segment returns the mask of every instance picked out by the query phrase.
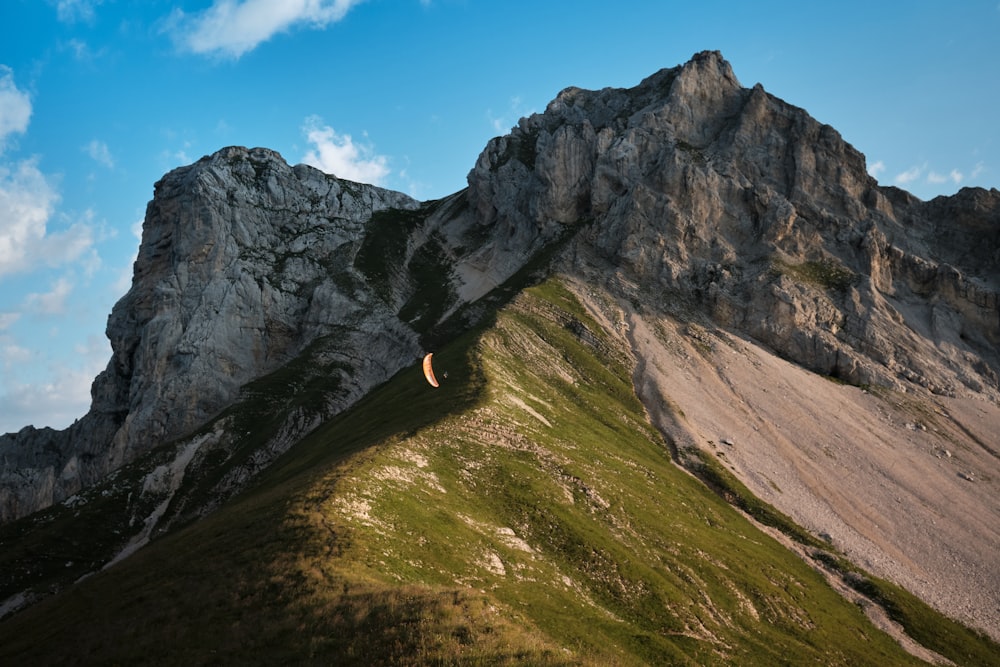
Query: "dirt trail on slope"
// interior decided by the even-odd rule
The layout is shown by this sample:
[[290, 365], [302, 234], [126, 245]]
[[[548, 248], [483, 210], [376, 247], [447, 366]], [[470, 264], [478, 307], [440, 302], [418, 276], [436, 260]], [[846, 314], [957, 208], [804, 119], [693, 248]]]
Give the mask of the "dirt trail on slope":
[[627, 336], [637, 362], [637, 389], [655, 423], [680, 451], [694, 446], [719, 458], [756, 494], [876, 576], [895, 581], [941, 611], [1000, 640], [1000, 459], [996, 454], [1000, 417], [999, 406], [973, 398], [946, 398], [919, 391], [908, 393], [872, 391], [837, 383], [783, 360], [751, 341], [717, 330], [622, 311], [617, 322], [609, 322], [605, 303], [603, 320]]

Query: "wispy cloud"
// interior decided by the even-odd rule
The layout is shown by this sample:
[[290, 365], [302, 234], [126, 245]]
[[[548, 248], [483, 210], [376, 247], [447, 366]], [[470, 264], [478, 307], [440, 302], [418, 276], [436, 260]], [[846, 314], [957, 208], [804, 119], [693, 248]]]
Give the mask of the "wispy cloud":
[[338, 135], [329, 125], [324, 125], [319, 117], [313, 116], [306, 119], [303, 130], [306, 134], [308, 142], [314, 146], [302, 159], [304, 163], [341, 178], [381, 186], [390, 172], [387, 157], [376, 154], [372, 146], [363, 144], [356, 144], [350, 135]]
[[930, 184], [938, 185], [946, 183], [950, 181], [955, 184], [960, 184], [964, 178], [963, 174], [956, 169], [952, 169], [948, 174], [943, 174], [933, 171], [928, 172], [927, 177], [927, 182]]
[[[931, 168], [926, 164], [916, 165], [896, 175], [893, 180], [896, 185], [906, 188], [922, 185], [929, 186], [942, 186], [950, 183], [955, 186], [961, 185], [966, 179], [966, 174], [956, 167], [946, 172], [938, 171]], [[975, 179], [981, 171], [981, 163], [973, 169], [971, 175]]]
[[95, 50], [89, 43], [77, 38], [72, 38], [67, 41], [59, 43], [59, 48], [63, 51], [71, 53], [74, 59], [81, 63], [92, 65], [96, 64], [98, 60], [108, 52], [106, 47], [99, 48]]
[[868, 166], [867, 170], [868, 174], [874, 178], [878, 178], [879, 175], [885, 171], [886, 167], [883, 161], [879, 160]]
[[[89, 224], [78, 223], [61, 232], [51, 233], [46, 229], [59, 199], [57, 191], [38, 167], [38, 158], [31, 158], [17, 162], [0, 162], [0, 276], [34, 269], [39, 265], [57, 266], [80, 257], [93, 245], [93, 231]], [[15, 86], [11, 69], [0, 66], [0, 153], [8, 136], [27, 131], [32, 111], [30, 97]]]
[[522, 117], [529, 115], [533, 112], [526, 109], [520, 96], [515, 95], [509, 99], [507, 111], [497, 114], [491, 109], [487, 109], [486, 116], [494, 131], [501, 133], [507, 133], [517, 122]]
[[78, 222], [59, 232], [49, 232], [48, 224], [59, 198], [58, 194], [38, 168], [34, 158], [12, 166], [0, 165], [0, 275], [31, 271], [40, 266], [59, 266], [82, 257], [94, 244], [93, 226], [84, 222]]
[[25, 299], [25, 306], [27, 310], [36, 314], [49, 316], [56, 315], [62, 315], [66, 313], [67, 300], [73, 290], [73, 285], [69, 279], [62, 277], [56, 282], [48, 292], [28, 294]]
[[21, 346], [14, 342], [5, 338], [0, 341], [0, 365], [8, 374], [12, 368], [19, 365], [29, 363], [33, 356], [31, 350]]
[[33, 246], [37, 247], [45, 236], [47, 222], [52, 214], [58, 195], [37, 167], [34, 160], [25, 160], [12, 169], [0, 164], [0, 275], [23, 270], [29, 264]]
[[2, 312], [4, 313], [0, 313], [0, 332], [4, 332], [8, 329], [21, 317], [21, 313]]
[[894, 181], [897, 185], [906, 186], [911, 184], [914, 182], [919, 180], [923, 172], [923, 167], [918, 166], [914, 166], [896, 175]]
[[101, 4], [104, 0], [54, 0], [57, 13], [57, 17], [59, 21], [68, 23], [81, 22], [92, 22], [95, 16], [95, 8]]
[[89, 142], [83, 149], [91, 158], [109, 169], [114, 167], [115, 162], [106, 143], [95, 139]]
[[279, 33], [303, 26], [321, 29], [342, 19], [353, 6], [359, 4], [364, 0], [283, 0], [279, 3], [272, 0], [215, 0], [207, 10], [189, 15], [178, 9], [167, 20], [168, 29], [183, 50], [199, 54], [238, 58]]
[[[71, 365], [64, 362], [54, 363], [50, 366], [49, 381], [26, 384], [8, 373], [0, 378], [0, 432], [17, 430], [26, 425], [45, 426], [64, 428], [86, 413], [90, 405], [90, 388], [95, 376], [104, 369], [110, 356], [110, 350], [107, 341], [95, 336], [88, 339], [85, 345], [76, 346], [74, 350], [76, 361]], [[6, 367], [11, 365], [18, 366], [33, 361], [41, 361], [36, 354], [15, 344], [0, 345], [0, 365]]]
[[19, 134], [25, 132], [28, 126], [32, 111], [32, 104], [28, 94], [18, 89], [15, 83], [12, 70], [6, 66], [0, 65], [0, 154], [4, 149], [8, 136], [15, 133]]

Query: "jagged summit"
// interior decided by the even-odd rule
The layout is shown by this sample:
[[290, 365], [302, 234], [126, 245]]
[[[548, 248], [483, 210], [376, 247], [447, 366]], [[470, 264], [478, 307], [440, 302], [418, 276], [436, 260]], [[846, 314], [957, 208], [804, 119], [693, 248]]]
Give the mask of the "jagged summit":
[[[833, 129], [756, 87], [742, 89], [719, 53], [702, 53], [682, 68], [664, 70], [631, 90], [565, 91], [542, 113], [523, 120], [510, 135], [492, 140], [470, 175], [470, 197], [486, 220], [521, 220], [524, 227], [593, 220], [587, 244], [636, 285], [644, 301], [659, 299], [658, 308], [678, 303], [704, 312], [721, 325], [746, 332], [807, 367], [858, 384], [915, 382], [943, 394], [971, 390], [997, 396], [996, 271], [990, 269], [1000, 245], [997, 217], [1000, 192], [975, 189], [925, 204], [894, 189], [883, 189], [866, 173], [864, 158]], [[962, 361], [967, 355], [983, 362], [974, 369]]]
[[[29, 428], [0, 438], [0, 520], [7, 521], [65, 500], [161, 445], [186, 442], [180, 475], [204, 474], [201, 500], [174, 498], [158, 526], [191, 519], [219, 505], [310, 431], [416, 360], [432, 344], [445, 341], [481, 321], [531, 276], [553, 271], [620, 304], [623, 312], [608, 326], [630, 335], [637, 367], [651, 368], [635, 333], [657, 318], [698, 331], [720, 331], [810, 371], [851, 385], [997, 404], [1000, 394], [1000, 271], [1000, 191], [971, 189], [927, 202], [879, 184], [866, 172], [864, 157], [831, 128], [758, 86], [744, 88], [719, 52], [701, 52], [683, 65], [658, 71], [631, 88], [563, 89], [546, 108], [489, 142], [468, 174], [468, 188], [441, 200], [421, 203], [401, 193], [336, 178], [304, 165], [290, 166], [274, 150], [230, 147], [167, 174], [154, 187], [131, 288], [116, 305], [106, 327], [114, 356], [93, 385], [91, 412], [64, 432]], [[259, 408], [273, 411], [273, 428], [249, 446], [237, 430], [242, 409], [263, 395], [253, 382], [284, 376], [312, 392], [308, 401]], [[675, 442], [704, 445], [695, 427], [657, 423]], [[652, 369], [635, 383], [640, 397], [653, 402], [656, 382]], [[213, 475], [194, 472], [221, 461], [226, 469]]]

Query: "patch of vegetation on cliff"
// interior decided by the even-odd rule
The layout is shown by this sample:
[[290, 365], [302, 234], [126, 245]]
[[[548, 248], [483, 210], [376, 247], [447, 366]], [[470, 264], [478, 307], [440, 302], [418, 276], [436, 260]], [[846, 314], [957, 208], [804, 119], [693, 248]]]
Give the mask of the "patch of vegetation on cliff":
[[703, 167], [708, 164], [708, 160], [703, 149], [682, 140], [678, 140], [676, 143], [676, 148], [687, 154], [693, 163]]
[[520, 128], [514, 128], [506, 138], [506, 147], [504, 153], [500, 155], [494, 167], [494, 171], [505, 165], [513, 159], [518, 161], [530, 170], [534, 170], [537, 157], [537, 143], [540, 133], [540, 128], [532, 127], [525, 131]]
[[709, 487], [733, 505], [744, 511], [760, 523], [777, 529], [800, 544], [813, 548], [813, 558], [838, 575], [851, 587], [885, 610], [889, 617], [903, 628], [906, 634], [923, 646], [961, 665], [983, 665], [1000, 664], [1000, 647], [985, 634], [966, 627], [935, 610], [905, 589], [893, 583], [866, 573], [833, 550], [831, 546], [800, 527], [789, 517], [755, 496], [716, 459], [697, 448], [684, 452], [694, 458], [688, 465]]
[[354, 267], [366, 277], [369, 286], [381, 300], [390, 305], [403, 301], [398, 316], [419, 332], [424, 332], [438, 322], [458, 300], [452, 285], [452, 260], [447, 254], [441, 239], [435, 235], [422, 239], [415, 233], [432, 213], [444, 203], [457, 216], [456, 209], [460, 212], [463, 201], [441, 200], [424, 203], [416, 210], [392, 209], [376, 212], [367, 225], [364, 239], [355, 257]]
[[387, 209], [374, 212], [366, 226], [363, 241], [355, 257], [353, 266], [367, 278], [369, 284], [378, 296], [387, 303], [391, 303], [393, 298], [392, 286], [403, 269], [412, 232], [421, 226], [436, 207], [437, 202], [427, 202], [415, 209]]
[[694, 473], [726, 501], [745, 512], [761, 524], [775, 528], [794, 540], [806, 546], [821, 547], [829, 546], [799, 526], [789, 517], [757, 497], [716, 459], [701, 450], [695, 448], [685, 451], [685, 455], [693, 459], [687, 463]]
[[797, 281], [817, 286], [824, 289], [839, 291], [845, 291], [858, 281], [858, 276], [836, 259], [826, 258], [827, 259], [806, 261], [799, 264], [793, 264], [777, 259], [772, 260], [771, 267], [773, 275], [787, 275]]
[[436, 324], [455, 303], [458, 297], [452, 286], [452, 260], [447, 256], [439, 239], [433, 237], [414, 251], [413, 255], [406, 266], [415, 288], [412, 294], [399, 310], [400, 319], [408, 323], [419, 333], [423, 333]]
[[0, 526], [0, 610], [6, 602], [19, 599], [30, 601], [48, 596], [97, 571], [124, 547], [135, 530], [134, 524], [153, 511], [157, 500], [152, 495], [142, 496], [143, 481], [148, 471], [170, 462], [173, 451], [171, 447], [160, 447], [147, 454], [143, 459], [124, 466], [110, 475], [102, 482], [43, 510]]
[[813, 555], [814, 559], [839, 575], [851, 588], [865, 596], [870, 602], [881, 607], [891, 619], [902, 627], [906, 634], [923, 646], [951, 660], [957, 665], [1000, 665], [1000, 646], [984, 633], [966, 627], [932, 608], [907, 590], [891, 582], [863, 571], [840, 555], [824, 550], [817, 550]]

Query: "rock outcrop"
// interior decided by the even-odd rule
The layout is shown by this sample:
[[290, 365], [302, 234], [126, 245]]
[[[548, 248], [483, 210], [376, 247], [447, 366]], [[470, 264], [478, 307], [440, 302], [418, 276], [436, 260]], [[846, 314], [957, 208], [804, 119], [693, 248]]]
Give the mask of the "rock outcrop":
[[864, 157], [831, 128], [757, 87], [743, 89], [719, 53], [702, 53], [682, 68], [663, 70], [632, 89], [563, 90], [543, 113], [522, 120], [510, 135], [492, 141], [470, 175], [470, 196], [481, 215], [508, 221], [526, 218], [538, 226], [589, 223], [578, 239], [574, 268], [594, 280], [618, 282], [629, 297], [653, 309], [705, 314], [718, 325], [747, 334], [810, 369], [855, 384], [878, 384], [901, 388], [914, 383], [941, 394], [980, 393], [997, 400], [1000, 363], [1000, 191], [965, 188], [956, 195], [923, 202], [895, 188], [882, 188], [866, 172]]
[[391, 375], [421, 352], [415, 335], [357, 276], [351, 264], [372, 214], [382, 210], [417, 210], [419, 203], [402, 194], [338, 179], [304, 165], [289, 167], [277, 153], [264, 149], [227, 148], [190, 166], [173, 171], [156, 184], [154, 197], [148, 207], [131, 289], [114, 307], [106, 326], [114, 357], [92, 386], [92, 411], [64, 432], [27, 428], [0, 441], [4, 464], [0, 502], [0, 519], [9, 519], [62, 500], [153, 447], [191, 432], [238, 398], [242, 385], [292, 360], [318, 338], [335, 335], [343, 341], [339, 352], [342, 374], [350, 379], [354, 398]]
[[972, 189], [925, 203], [898, 189], [881, 187], [866, 173], [864, 157], [831, 128], [756, 86], [744, 89], [719, 53], [705, 51], [681, 67], [662, 70], [630, 89], [564, 90], [545, 109], [489, 143], [468, 175], [469, 188], [441, 201], [420, 203], [402, 194], [341, 180], [303, 165], [290, 167], [272, 150], [228, 148], [163, 177], [148, 208], [132, 288], [115, 307], [107, 323], [114, 356], [94, 384], [92, 411], [64, 432], [27, 428], [0, 438], [0, 520], [8, 520], [62, 500], [158, 445], [190, 435], [241, 397], [241, 388], [323, 343], [322, 357], [341, 382], [311, 413], [299, 411], [255, 465], [263, 466], [297, 437], [418, 358], [425, 337], [463, 305], [476, 301], [526, 267], [539, 252], [563, 242], [557, 265], [649, 309], [701, 318], [748, 336], [811, 370], [859, 385], [920, 386], [948, 396], [972, 392], [995, 402], [1000, 396], [1000, 309], [1000, 191]]

